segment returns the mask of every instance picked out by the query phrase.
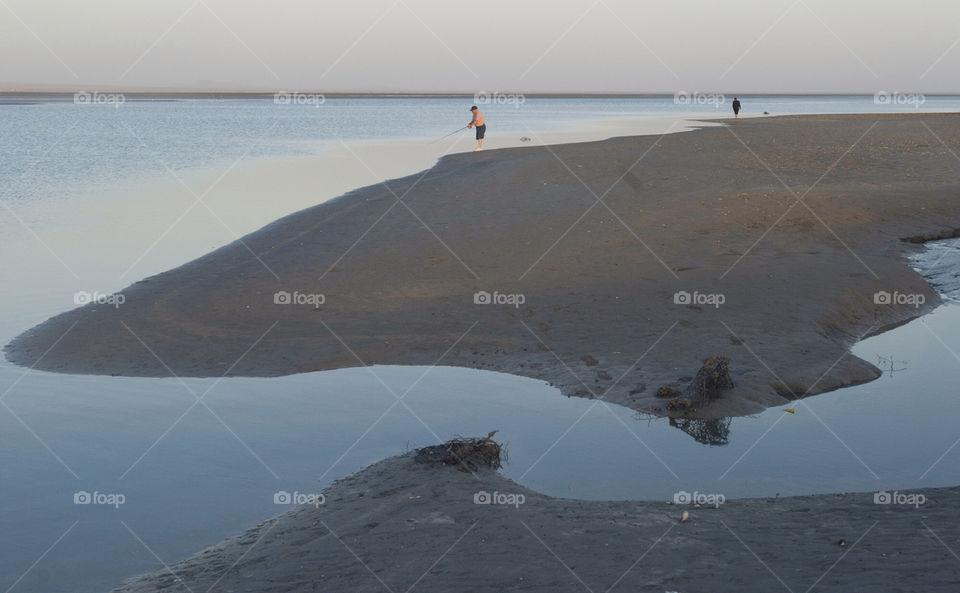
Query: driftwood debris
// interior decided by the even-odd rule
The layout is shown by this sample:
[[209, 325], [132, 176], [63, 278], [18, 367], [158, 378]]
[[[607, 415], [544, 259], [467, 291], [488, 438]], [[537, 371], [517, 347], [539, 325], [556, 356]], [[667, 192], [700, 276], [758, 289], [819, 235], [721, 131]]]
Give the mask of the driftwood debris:
[[715, 356], [703, 359], [701, 368], [683, 393], [668, 385], [661, 386], [656, 393], [657, 397], [671, 400], [667, 403], [667, 409], [672, 412], [679, 412], [685, 414], [705, 407], [720, 397], [723, 391], [733, 388], [734, 383], [730, 374], [730, 358]]
[[421, 464], [454, 466], [461, 471], [472, 472], [482, 468], [499, 469], [506, 457], [505, 450], [500, 444], [492, 440], [493, 431], [486, 438], [457, 438], [441, 444], [417, 449], [414, 461]]
[[715, 356], [704, 360], [700, 369], [688, 388], [687, 392], [695, 407], [700, 408], [704, 407], [719, 397], [723, 391], [735, 387], [730, 374], [730, 358]]

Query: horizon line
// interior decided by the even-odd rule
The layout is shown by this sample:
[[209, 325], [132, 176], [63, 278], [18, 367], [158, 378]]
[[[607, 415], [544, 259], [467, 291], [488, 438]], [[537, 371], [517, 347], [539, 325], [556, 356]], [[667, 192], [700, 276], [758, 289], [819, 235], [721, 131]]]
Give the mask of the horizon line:
[[87, 87], [33, 88], [0, 88], [0, 95], [28, 95], [67, 96], [79, 93], [106, 93], [147, 96], [216, 96], [261, 97], [283, 94], [312, 94], [334, 97], [377, 97], [396, 96], [419, 97], [476, 97], [480, 95], [518, 95], [535, 98], [651, 98], [674, 97], [679, 93], [694, 94], [715, 94], [748, 97], [754, 96], [773, 97], [807, 97], [874, 96], [880, 93], [903, 94], [922, 94], [928, 96], [960, 96], [960, 92], [932, 92], [912, 91], [908, 93], [884, 90], [866, 91], [785, 92], [743, 91], [739, 92], [686, 90], [645, 92], [615, 91], [592, 92], [588, 91], [503, 91], [499, 90], [475, 92], [465, 91], [408, 91], [394, 90], [372, 91], [324, 91], [313, 89], [237, 90], [182, 89], [163, 89], [108, 87], [96, 87], [92, 85]]

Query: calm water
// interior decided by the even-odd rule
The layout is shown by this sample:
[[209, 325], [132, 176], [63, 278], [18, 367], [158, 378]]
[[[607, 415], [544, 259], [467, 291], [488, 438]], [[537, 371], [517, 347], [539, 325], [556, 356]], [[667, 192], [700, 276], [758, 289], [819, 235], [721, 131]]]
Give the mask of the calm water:
[[[796, 415], [774, 408], [760, 415], [679, 429], [665, 420], [640, 417], [628, 409], [560, 395], [544, 383], [500, 374], [452, 368], [382, 367], [351, 369], [271, 379], [144, 379], [31, 373], [0, 363], [0, 588], [4, 591], [105, 591], [134, 574], [161, 568], [155, 555], [169, 564], [287, 508], [273, 503], [276, 491], [310, 493], [377, 459], [458, 435], [475, 435], [498, 429], [511, 454], [504, 474], [550, 495], [591, 499], [670, 499], [677, 490], [716, 492], [732, 497], [956, 485], [960, 471], [957, 386], [960, 370], [960, 307], [949, 303], [924, 318], [858, 345], [854, 353], [891, 371], [873, 383], [796, 402]], [[320, 108], [282, 108], [269, 101], [206, 101], [127, 103], [119, 109], [61, 104], [0, 106], [3, 201], [42, 238], [86, 208], [89, 194], [75, 189], [164, 175], [152, 157], [159, 152], [176, 169], [212, 167], [240, 156], [256, 138], [256, 157], [319, 153], [331, 138], [318, 131], [332, 125], [347, 139], [399, 133], [368, 123], [383, 111], [404, 116], [421, 135], [440, 135], [465, 118], [461, 99], [332, 100]], [[2, 209], [0, 308], [8, 313], [0, 321], [1, 342], [53, 313], [70, 307], [63, 294], [77, 283], [43, 248], [24, 249], [31, 239], [7, 209]], [[530, 100], [517, 110], [506, 106], [487, 109], [503, 120], [544, 130], [576, 125], [577, 118], [680, 112], [671, 100]], [[951, 241], [934, 246], [917, 266], [931, 272], [938, 288], [956, 297], [960, 252]], [[778, 99], [768, 103], [795, 112], [872, 110], [873, 98]], [[96, 264], [73, 269], [94, 287], [111, 285], [104, 268], [126, 255], [105, 249]], [[73, 504], [75, 493], [123, 494], [122, 506]], [[117, 233], [137, 233], [138, 219], [134, 216], [117, 219]], [[94, 238], [77, 234], [78, 250], [89, 249]], [[151, 148], [141, 151], [124, 122]], [[157, 253], [156, 265], [173, 265]]]
[[[328, 98], [321, 103], [297, 105], [277, 104], [271, 99], [144, 101], [132, 97], [120, 105], [75, 105], [72, 96], [33, 105], [12, 104], [0, 94], [0, 177], [6, 202], [25, 205], [41, 197], [45, 209], [51, 200], [64, 199], [75, 193], [72, 188], [105, 185], [125, 179], [167, 175], [167, 167], [174, 171], [225, 166], [241, 158], [316, 154], [341, 140], [440, 137], [468, 123], [471, 98]], [[560, 99], [530, 98], [512, 102], [482, 105], [491, 131], [569, 130], [585, 119], [655, 116], [712, 116], [729, 114], [731, 97], [722, 97], [723, 102], [677, 104], [673, 98]], [[850, 113], [931, 112], [960, 112], [960, 96], [927, 96], [921, 106], [877, 104], [872, 96], [831, 97], [742, 97], [745, 114]]]

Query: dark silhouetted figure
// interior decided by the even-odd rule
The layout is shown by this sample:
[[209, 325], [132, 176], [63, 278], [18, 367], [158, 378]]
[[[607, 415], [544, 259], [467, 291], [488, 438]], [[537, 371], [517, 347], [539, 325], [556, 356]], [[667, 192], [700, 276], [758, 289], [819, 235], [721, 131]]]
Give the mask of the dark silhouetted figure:
[[741, 103], [739, 99], [735, 97], [733, 102], [732, 105], [735, 116], [736, 117], [738, 117], [741, 109]]

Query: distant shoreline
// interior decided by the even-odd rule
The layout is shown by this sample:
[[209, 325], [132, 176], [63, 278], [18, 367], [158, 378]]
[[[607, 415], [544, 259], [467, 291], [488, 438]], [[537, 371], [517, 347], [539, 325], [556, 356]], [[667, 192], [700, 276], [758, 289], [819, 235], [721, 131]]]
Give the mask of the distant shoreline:
[[[272, 91], [192, 91], [138, 90], [78, 85], [78, 88], [58, 90], [0, 90], [0, 97], [16, 97], [72, 98], [76, 92], [120, 93], [130, 98], [148, 99], [152, 98], [173, 99], [208, 98], [231, 99], [261, 99], [272, 98], [279, 93], [319, 94], [327, 97], [356, 99], [401, 98], [473, 98], [478, 93], [464, 92], [383, 92], [327, 91], [313, 89], [279, 89]], [[516, 91], [490, 90], [491, 94], [496, 92], [522, 94], [525, 98], [556, 99], [652, 99], [675, 97], [675, 92], [649, 93], [592, 93], [564, 92], [552, 93]], [[875, 93], [778, 93], [710, 91], [744, 98], [763, 97], [787, 98], [792, 97], [872, 97]], [[959, 97], [960, 92], [954, 93], [923, 93], [928, 97]]]

